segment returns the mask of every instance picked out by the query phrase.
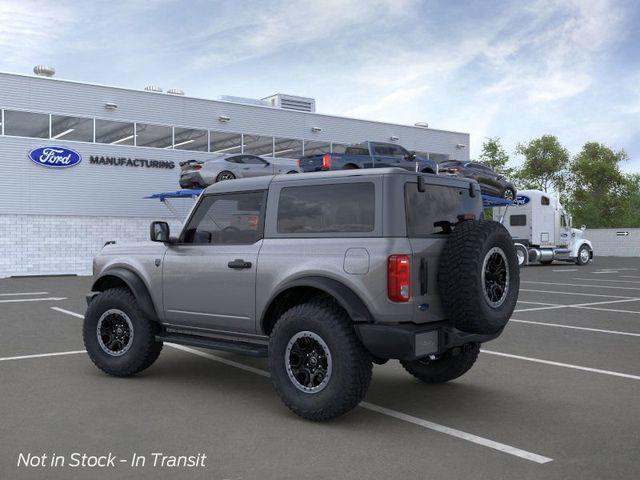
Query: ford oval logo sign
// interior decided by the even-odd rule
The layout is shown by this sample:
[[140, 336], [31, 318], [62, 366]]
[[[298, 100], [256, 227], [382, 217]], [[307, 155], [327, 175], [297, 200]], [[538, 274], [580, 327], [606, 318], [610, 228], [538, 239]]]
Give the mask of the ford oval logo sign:
[[56, 168], [67, 168], [72, 167], [78, 164], [82, 161], [81, 155], [73, 150], [64, 147], [48, 146], [46, 147], [39, 147], [31, 150], [28, 155], [29, 159], [35, 163], [42, 166]]
[[528, 202], [529, 204], [530, 199], [528, 196], [522, 195], [517, 195], [515, 200], [514, 203], [516, 205], [526, 205]]

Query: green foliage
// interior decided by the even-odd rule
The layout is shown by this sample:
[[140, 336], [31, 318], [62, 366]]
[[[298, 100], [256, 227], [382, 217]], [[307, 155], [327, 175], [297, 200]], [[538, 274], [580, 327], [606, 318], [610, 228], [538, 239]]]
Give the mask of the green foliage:
[[481, 153], [478, 159], [479, 162], [508, 177], [513, 176], [513, 168], [506, 167], [510, 159], [509, 156], [504, 149], [502, 145], [499, 137], [493, 137], [491, 138], [486, 138], [483, 144]]
[[567, 180], [567, 167], [569, 163], [569, 151], [563, 147], [554, 135], [544, 135], [517, 146], [516, 153], [524, 157], [524, 163], [515, 173], [514, 178], [520, 188], [537, 189], [547, 192], [551, 190], [560, 191], [564, 190]]
[[595, 142], [588, 142], [573, 159], [569, 168], [568, 184], [567, 207], [572, 214], [576, 225], [585, 224], [593, 228], [629, 227], [639, 225], [640, 219], [637, 209], [640, 203], [640, 176], [633, 176], [625, 175], [620, 169], [620, 163], [627, 159], [627, 154], [623, 151], [614, 151], [605, 145]]

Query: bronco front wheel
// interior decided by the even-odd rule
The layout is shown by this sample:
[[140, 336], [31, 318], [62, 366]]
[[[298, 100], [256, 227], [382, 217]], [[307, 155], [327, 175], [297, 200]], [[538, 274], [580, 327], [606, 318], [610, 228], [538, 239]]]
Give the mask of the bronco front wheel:
[[149, 367], [158, 357], [163, 346], [162, 342], [156, 341], [156, 336], [159, 331], [158, 324], [147, 318], [138, 306], [135, 298], [128, 289], [116, 288], [104, 291], [93, 299], [87, 309], [84, 320], [83, 331], [83, 338], [86, 350], [91, 360], [98, 368], [111, 375], [123, 377], [132, 375]]

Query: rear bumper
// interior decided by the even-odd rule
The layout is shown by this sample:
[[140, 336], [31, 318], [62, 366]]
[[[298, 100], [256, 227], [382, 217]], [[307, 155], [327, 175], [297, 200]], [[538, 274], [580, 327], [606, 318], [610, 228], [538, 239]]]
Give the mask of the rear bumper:
[[200, 173], [196, 172], [185, 173], [181, 174], [179, 181], [181, 188], [191, 188], [195, 186], [202, 187], [206, 186]]
[[427, 356], [443, 353], [453, 348], [469, 343], [483, 343], [497, 338], [502, 331], [492, 334], [475, 334], [463, 332], [453, 327], [447, 322], [436, 322], [429, 325], [402, 324], [390, 325], [362, 323], [354, 325], [364, 346], [373, 356], [383, 359], [413, 360]]

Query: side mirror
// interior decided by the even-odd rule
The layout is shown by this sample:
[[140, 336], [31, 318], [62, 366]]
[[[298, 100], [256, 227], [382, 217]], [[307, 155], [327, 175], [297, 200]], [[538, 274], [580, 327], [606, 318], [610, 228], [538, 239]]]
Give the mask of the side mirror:
[[586, 228], [586, 225], [582, 225], [581, 228], [582, 231], [586, 230], [587, 226]]
[[414, 151], [409, 151], [409, 152], [405, 157], [404, 156], [405, 160], [411, 161], [415, 160], [416, 156], [416, 152]]
[[170, 234], [170, 229], [168, 223], [163, 221], [153, 221], [150, 226], [150, 240], [156, 242], [168, 243]]

